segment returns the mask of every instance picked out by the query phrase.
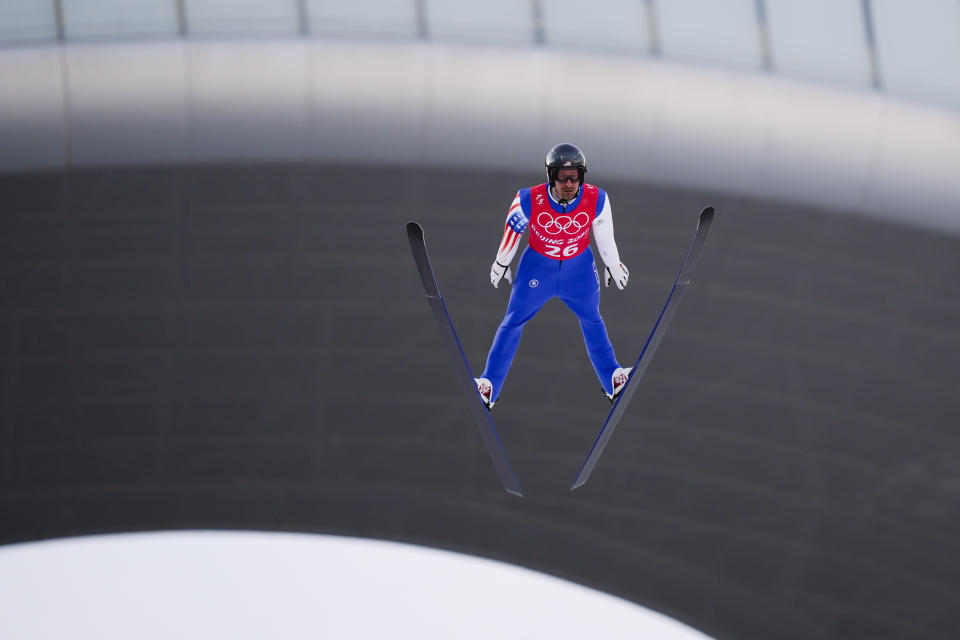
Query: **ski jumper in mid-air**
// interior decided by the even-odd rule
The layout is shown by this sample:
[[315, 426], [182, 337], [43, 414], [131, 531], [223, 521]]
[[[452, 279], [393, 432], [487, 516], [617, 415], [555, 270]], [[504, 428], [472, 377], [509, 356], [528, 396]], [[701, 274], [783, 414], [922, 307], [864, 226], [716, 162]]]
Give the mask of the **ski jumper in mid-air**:
[[605, 266], [605, 283], [608, 288], [612, 280], [621, 291], [628, 282], [628, 270], [621, 262], [615, 241], [610, 200], [604, 190], [584, 182], [586, 163], [584, 154], [573, 144], [559, 144], [550, 149], [545, 160], [548, 182], [519, 190], [509, 209], [502, 239], [490, 276], [494, 288], [505, 278], [511, 285], [514, 280], [510, 266], [525, 231], [530, 230], [528, 245], [520, 258], [506, 313], [495, 335], [483, 373], [475, 381], [484, 403], [490, 409], [497, 400], [518, 346], [524, 326], [548, 300], [558, 296], [579, 320], [589, 356], [605, 394], [612, 402], [627, 382], [631, 369], [619, 367], [599, 309], [600, 279], [590, 246], [590, 230], [594, 232], [597, 247]]

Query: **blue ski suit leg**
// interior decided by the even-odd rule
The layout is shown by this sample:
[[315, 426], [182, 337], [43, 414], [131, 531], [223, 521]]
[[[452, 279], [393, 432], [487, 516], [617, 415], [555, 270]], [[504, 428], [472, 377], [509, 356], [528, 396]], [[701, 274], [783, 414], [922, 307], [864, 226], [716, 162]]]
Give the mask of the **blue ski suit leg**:
[[599, 310], [599, 278], [592, 251], [588, 248], [577, 257], [561, 261], [546, 257], [527, 247], [521, 256], [506, 313], [495, 335], [482, 376], [490, 380], [493, 388], [493, 400], [497, 399], [518, 347], [524, 326], [552, 297], [558, 297], [578, 316], [588, 353], [602, 386], [608, 393], [612, 393], [611, 376], [618, 365]]
[[[599, 312], [600, 280], [592, 252], [588, 248], [585, 252], [574, 258], [564, 262], [560, 272], [560, 288], [559, 297], [578, 318], [589, 357], [602, 386], [608, 394], [612, 393], [612, 374], [619, 366], [603, 320]], [[588, 259], [580, 260], [584, 255], [588, 255]]]

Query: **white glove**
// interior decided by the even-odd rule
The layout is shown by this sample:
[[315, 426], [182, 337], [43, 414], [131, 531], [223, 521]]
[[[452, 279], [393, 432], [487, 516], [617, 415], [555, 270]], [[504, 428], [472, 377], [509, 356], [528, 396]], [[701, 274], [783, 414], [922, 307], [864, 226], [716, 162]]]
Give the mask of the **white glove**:
[[619, 289], [623, 290], [627, 284], [629, 276], [629, 271], [623, 263], [619, 263], [613, 267], [607, 266], [606, 269], [605, 286], [609, 288], [611, 280], [613, 280]]
[[511, 269], [508, 265], [504, 266], [495, 261], [494, 262], [491, 267], [490, 277], [492, 285], [497, 289], [501, 279], [506, 279], [508, 283], [512, 284], [513, 277]]

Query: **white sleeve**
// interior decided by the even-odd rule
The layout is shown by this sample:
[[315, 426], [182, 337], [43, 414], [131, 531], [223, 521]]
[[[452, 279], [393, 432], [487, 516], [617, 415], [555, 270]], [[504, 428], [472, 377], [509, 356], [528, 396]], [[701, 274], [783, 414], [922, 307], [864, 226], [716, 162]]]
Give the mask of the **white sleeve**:
[[527, 227], [528, 221], [522, 210], [520, 202], [520, 194], [518, 193], [511, 205], [504, 228], [504, 233], [495, 259], [497, 263], [503, 266], [509, 265], [518, 250], [520, 242], [519, 241]]
[[609, 196], [606, 196], [602, 211], [595, 218], [592, 225], [598, 250], [605, 265], [616, 265], [620, 264], [620, 257], [614, 237], [614, 227], [612, 219], [612, 210]]

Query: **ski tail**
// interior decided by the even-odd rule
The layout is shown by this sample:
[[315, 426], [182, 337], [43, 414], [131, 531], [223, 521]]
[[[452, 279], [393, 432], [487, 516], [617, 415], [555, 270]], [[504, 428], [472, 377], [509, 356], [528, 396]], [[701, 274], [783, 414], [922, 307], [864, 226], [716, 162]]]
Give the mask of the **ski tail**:
[[631, 398], [665, 334], [685, 292], [688, 287], [714, 217], [714, 207], [707, 207], [699, 214], [698, 225], [674, 285], [669, 294], [662, 310], [636, 362], [626, 385], [615, 401], [608, 416], [570, 489], [574, 490], [587, 482], [625, 411]]
[[469, 401], [470, 413], [479, 430], [502, 484], [507, 492], [523, 498], [522, 489], [504, 448], [493, 421], [478, 392], [470, 366], [456, 332], [440, 291], [439, 285], [426, 248], [422, 227], [416, 222], [410, 221], [406, 226], [409, 241], [425, 292], [427, 300], [441, 334], [443, 342], [454, 365], [458, 385]]

